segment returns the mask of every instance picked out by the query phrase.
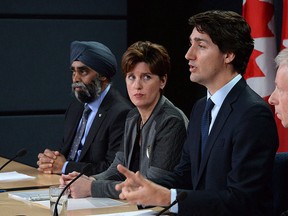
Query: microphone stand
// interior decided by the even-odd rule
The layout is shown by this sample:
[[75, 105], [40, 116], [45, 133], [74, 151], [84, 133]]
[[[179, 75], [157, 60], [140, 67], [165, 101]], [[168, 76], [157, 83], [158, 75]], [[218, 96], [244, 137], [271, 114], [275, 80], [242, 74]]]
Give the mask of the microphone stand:
[[60, 199], [64, 193], [70, 186], [73, 182], [74, 182], [84, 174], [88, 172], [89, 168], [90, 170], [92, 166], [92, 164], [87, 164], [83, 169], [81, 173], [65, 186], [58, 197], [58, 198], [55, 204], [53, 216], [59, 216], [57, 207], [60, 200]]
[[170, 205], [166, 207], [161, 211], [157, 214], [156, 215], [156, 216], [160, 216], [161, 215], [166, 211], [177, 203], [185, 199], [187, 195], [187, 193], [183, 191], [182, 191], [176, 196], [176, 200], [173, 201]]
[[1, 166], [0, 171], [12, 161], [18, 157], [20, 157], [24, 156], [27, 152], [27, 150], [26, 149], [23, 149], [19, 150], [15, 156], [7, 161], [4, 165]]

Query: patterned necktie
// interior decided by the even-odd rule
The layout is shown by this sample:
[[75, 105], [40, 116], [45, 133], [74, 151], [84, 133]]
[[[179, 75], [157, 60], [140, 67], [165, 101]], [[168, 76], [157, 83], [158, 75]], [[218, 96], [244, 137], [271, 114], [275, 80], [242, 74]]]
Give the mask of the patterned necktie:
[[213, 101], [209, 98], [207, 102], [206, 103], [205, 109], [202, 117], [201, 128], [201, 152], [202, 156], [205, 149], [206, 144], [209, 133], [209, 128], [211, 121], [211, 110], [213, 109], [214, 105]]
[[68, 158], [68, 160], [73, 161], [74, 161], [82, 138], [85, 130], [89, 114], [90, 114], [91, 110], [87, 104], [86, 104], [82, 115], [82, 119], [81, 124], [75, 135], [71, 150], [70, 151]]

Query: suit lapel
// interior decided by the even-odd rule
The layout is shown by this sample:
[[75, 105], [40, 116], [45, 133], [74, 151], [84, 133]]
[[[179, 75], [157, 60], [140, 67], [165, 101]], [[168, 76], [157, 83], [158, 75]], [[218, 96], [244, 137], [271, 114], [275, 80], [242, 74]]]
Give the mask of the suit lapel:
[[201, 157], [198, 156], [201, 155], [201, 127], [196, 123], [201, 122], [201, 117], [205, 107], [206, 96], [205, 98], [202, 98], [199, 102], [199, 107], [195, 107], [195, 111], [193, 111], [194, 115], [190, 120], [189, 124], [196, 124], [190, 127], [194, 128], [191, 130], [187, 131], [193, 134], [189, 135], [188, 133], [188, 137], [192, 136], [191, 137], [192, 141], [191, 142], [196, 144], [191, 146], [194, 147], [190, 150], [191, 158], [191, 170], [192, 174], [193, 188], [198, 180]]
[[[206, 166], [210, 154], [215, 142], [216, 141], [232, 111], [232, 105], [238, 98], [241, 92], [242, 92], [246, 85], [246, 81], [242, 78], [232, 89], [227, 96], [224, 101], [220, 109], [216, 118], [213, 126], [211, 129], [209, 136], [207, 140], [206, 149], [201, 160], [198, 175], [199, 173], [196, 183], [195, 187], [196, 187], [200, 180]], [[201, 142], [199, 139], [199, 143]]]
[[88, 150], [93, 141], [98, 134], [99, 132], [99, 130], [106, 117], [108, 111], [111, 106], [114, 102], [114, 100], [112, 96], [112, 89], [110, 89], [105, 97], [102, 102], [96, 114], [90, 129], [87, 136], [82, 150], [79, 159], [79, 161], [81, 161]]
[[72, 146], [75, 134], [78, 127], [78, 124], [81, 118], [84, 108], [82, 104], [75, 110], [75, 116], [74, 118], [70, 118], [69, 125], [70, 125], [73, 127], [69, 127], [68, 131], [67, 140], [64, 142], [69, 144], [65, 145], [65, 149], [63, 149], [63, 153], [64, 155], [68, 155]]

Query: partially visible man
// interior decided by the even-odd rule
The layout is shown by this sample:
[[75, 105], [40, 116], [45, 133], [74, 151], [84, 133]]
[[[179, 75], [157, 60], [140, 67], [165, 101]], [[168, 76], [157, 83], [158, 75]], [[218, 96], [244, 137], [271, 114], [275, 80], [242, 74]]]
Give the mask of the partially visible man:
[[175, 169], [173, 175], [164, 175], [157, 181], [158, 185], [146, 179], [139, 173], [134, 173], [123, 166], [118, 164], [118, 170], [127, 177], [126, 181], [116, 186], [116, 190], [121, 190], [120, 198], [125, 199], [132, 203], [148, 205], [168, 206], [175, 201], [176, 195], [187, 193], [186, 198], [181, 201], [171, 210], [179, 215], [196, 216], [205, 216], [209, 215], [218, 216], [253, 216], [271, 216], [273, 208], [273, 200], [271, 186], [272, 172], [275, 154], [278, 147], [278, 135], [273, 113], [267, 103], [249, 87], [243, 77], [254, 46], [250, 27], [243, 17], [233, 11], [208, 11], [194, 15], [189, 19], [189, 23], [192, 27], [192, 32], [190, 36], [190, 46], [185, 56], [188, 61], [191, 81], [207, 87], [207, 96], [196, 102], [191, 113], [186, 139], [181, 156], [180, 162]]
[[[280, 120], [283, 126], [283, 127], [288, 128], [288, 48], [286, 48], [279, 52], [275, 59], [277, 69], [275, 81], [275, 89], [269, 98], [268, 102], [275, 107], [275, 113]], [[288, 216], [288, 209], [281, 214], [281, 216]], [[276, 179], [276, 184], [278, 183], [277, 180], [279, 179]]]
[[45, 173], [69, 173], [75, 171], [81, 172], [88, 162], [93, 164], [90, 175], [99, 173], [105, 171], [113, 161], [122, 140], [126, 116], [132, 105], [117, 91], [113, 87], [111, 81], [117, 70], [117, 63], [115, 57], [108, 47], [100, 43], [91, 41], [74, 41], [71, 45], [70, 59], [72, 75], [72, 90], [78, 100], [74, 100], [67, 109], [65, 117], [64, 136], [59, 151], [54, 151], [46, 148], [43, 153], [38, 153], [38, 170]]
[[276, 85], [275, 89], [269, 98], [268, 102], [275, 107], [275, 112], [277, 116], [281, 121], [282, 125], [286, 128], [288, 128], [288, 48], [285, 48], [277, 55], [275, 59], [276, 65], [278, 69], [277, 70], [275, 81], [275, 85]]

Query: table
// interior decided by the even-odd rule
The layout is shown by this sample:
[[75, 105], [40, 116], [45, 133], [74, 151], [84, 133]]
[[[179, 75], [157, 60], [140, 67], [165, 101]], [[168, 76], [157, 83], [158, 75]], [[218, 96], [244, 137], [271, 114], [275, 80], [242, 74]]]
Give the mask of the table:
[[[19, 201], [11, 198], [8, 196], [8, 192], [4, 192], [6, 193], [0, 193], [0, 213], [1, 215], [10, 216], [40, 216], [38, 215], [45, 216], [50, 216], [50, 209], [28, 202]], [[126, 205], [114, 207], [102, 208], [85, 209], [69, 211], [67, 212], [67, 216], [78, 216], [96, 214], [113, 213], [131, 211], [137, 211], [137, 206], [128, 204]]]
[[[58, 185], [59, 183], [59, 175], [53, 174], [46, 174], [40, 173], [36, 168], [14, 161], [12, 161], [12, 162], [2, 169], [1, 172], [5, 172], [16, 171], [27, 175], [36, 177], [36, 178], [32, 180], [19, 181], [1, 182], [0, 180], [0, 189], [11, 190], [22, 189], [35, 188], [39, 188], [48, 187], [52, 185]], [[8, 159], [1, 157], [0, 158], [0, 164], [3, 164], [8, 161]]]
[[[19, 181], [15, 182], [0, 182], [0, 189], [4, 189], [8, 191], [0, 193], [0, 215], [11, 216], [50, 216], [50, 209], [40, 206], [31, 202], [18, 201], [8, 196], [8, 192], [12, 190], [19, 190], [35, 188], [41, 188], [45, 187], [47, 188], [52, 185], [59, 185], [59, 175], [47, 174], [39, 173], [37, 169], [33, 167], [26, 165], [13, 161], [4, 168], [1, 172], [15, 171], [31, 176], [35, 176], [36, 178], [32, 180]], [[127, 205], [119, 206], [115, 207], [101, 208], [85, 209], [69, 211], [67, 212], [67, 216], [80, 216], [97, 214], [114, 213], [120, 212], [135, 211], [137, 210], [137, 205], [132, 205], [127, 203]], [[6, 163], [7, 159], [0, 157], [0, 165]], [[157, 207], [152, 209], [154, 210], [159, 211], [163, 208]]]

